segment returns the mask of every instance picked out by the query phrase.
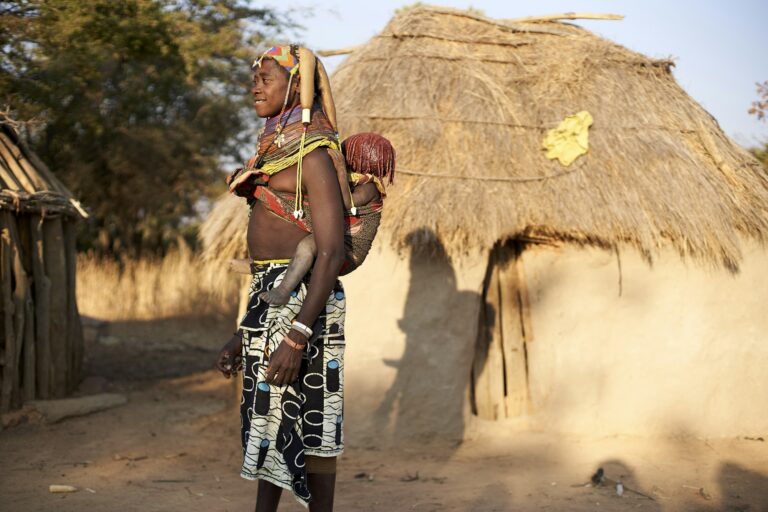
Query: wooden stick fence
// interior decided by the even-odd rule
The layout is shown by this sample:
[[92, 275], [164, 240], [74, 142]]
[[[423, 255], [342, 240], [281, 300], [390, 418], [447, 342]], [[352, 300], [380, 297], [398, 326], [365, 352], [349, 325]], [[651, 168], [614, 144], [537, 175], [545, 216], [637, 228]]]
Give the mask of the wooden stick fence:
[[6, 123], [0, 131], [0, 334], [0, 413], [19, 407], [26, 401], [62, 397], [71, 392], [79, 382], [82, 369], [83, 341], [82, 328], [75, 298], [75, 279], [76, 257], [74, 224], [86, 214], [67, 190], [34, 154], [26, 148]]

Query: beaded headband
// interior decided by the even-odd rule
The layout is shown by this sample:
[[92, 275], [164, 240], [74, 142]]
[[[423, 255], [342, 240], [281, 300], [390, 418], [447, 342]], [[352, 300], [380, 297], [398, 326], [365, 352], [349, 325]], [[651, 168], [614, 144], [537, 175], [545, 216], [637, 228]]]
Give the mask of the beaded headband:
[[299, 58], [291, 52], [291, 45], [286, 45], [284, 46], [275, 46], [266, 51], [253, 63], [252, 68], [256, 68], [261, 66], [263, 59], [267, 58], [271, 58], [279, 65], [288, 71], [290, 75], [294, 75], [299, 69]]

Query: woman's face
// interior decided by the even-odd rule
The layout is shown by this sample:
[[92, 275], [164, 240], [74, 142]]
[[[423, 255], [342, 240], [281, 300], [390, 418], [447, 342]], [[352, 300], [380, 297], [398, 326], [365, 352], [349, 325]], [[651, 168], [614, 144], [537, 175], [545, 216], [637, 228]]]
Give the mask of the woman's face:
[[[263, 118], [272, 117], [278, 115], [282, 109], [288, 83], [288, 73], [272, 59], [264, 59], [259, 67], [255, 69], [253, 81], [253, 86], [251, 91], [254, 99], [254, 107], [258, 116]], [[295, 80], [291, 87], [294, 88], [298, 80]]]

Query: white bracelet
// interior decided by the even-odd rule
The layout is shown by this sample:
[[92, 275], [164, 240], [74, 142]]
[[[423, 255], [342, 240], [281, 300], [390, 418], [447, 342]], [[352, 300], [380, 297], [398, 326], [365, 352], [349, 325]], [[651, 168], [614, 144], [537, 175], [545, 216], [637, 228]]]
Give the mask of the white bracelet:
[[302, 323], [298, 321], [294, 320], [291, 325], [291, 328], [301, 333], [309, 340], [312, 336], [313, 332], [311, 328]]

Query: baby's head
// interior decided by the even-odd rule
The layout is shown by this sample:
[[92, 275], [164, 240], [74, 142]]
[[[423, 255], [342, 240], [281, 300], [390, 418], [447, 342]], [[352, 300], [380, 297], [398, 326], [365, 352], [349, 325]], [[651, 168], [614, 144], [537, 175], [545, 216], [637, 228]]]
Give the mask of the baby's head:
[[393, 181], [395, 170], [395, 150], [387, 139], [377, 133], [358, 133], [346, 138], [342, 144], [342, 150], [349, 170], [361, 174], [371, 174], [382, 180], [388, 177], [390, 185]]

